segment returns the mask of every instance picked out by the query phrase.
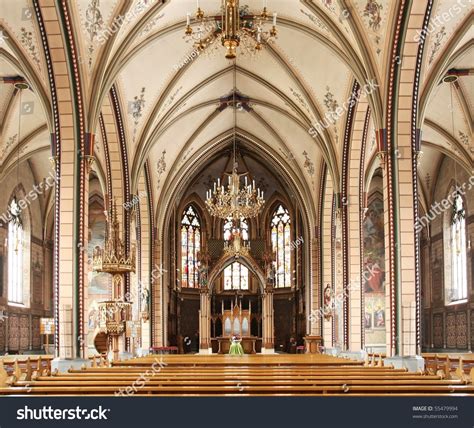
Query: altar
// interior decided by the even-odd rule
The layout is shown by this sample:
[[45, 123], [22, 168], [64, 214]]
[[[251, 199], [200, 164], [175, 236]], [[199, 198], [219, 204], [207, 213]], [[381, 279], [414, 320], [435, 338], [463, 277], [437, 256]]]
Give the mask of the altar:
[[[257, 337], [248, 336], [246, 337], [241, 337], [241, 344], [246, 355], [247, 354], [254, 354], [260, 352], [262, 339]], [[211, 341], [213, 353], [224, 354], [230, 353], [229, 352], [231, 341], [229, 337], [220, 337], [216, 338], [212, 338]]]
[[219, 317], [222, 321], [223, 329], [221, 336], [211, 338], [211, 345], [213, 353], [225, 354], [229, 353], [229, 349], [231, 344], [231, 338], [234, 336], [238, 336], [241, 340], [241, 344], [245, 354], [254, 354], [261, 351], [262, 339], [256, 336], [252, 336], [250, 330], [250, 323], [252, 312], [251, 304], [250, 303], [248, 309], [243, 309], [241, 302], [234, 304], [232, 301], [230, 309], [224, 308], [224, 303], [222, 303], [221, 313]]

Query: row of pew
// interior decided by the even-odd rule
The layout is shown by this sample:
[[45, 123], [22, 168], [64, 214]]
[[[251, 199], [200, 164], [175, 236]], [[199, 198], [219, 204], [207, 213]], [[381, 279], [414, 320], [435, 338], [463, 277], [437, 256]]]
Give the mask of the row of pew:
[[18, 364], [13, 366], [13, 373], [8, 373], [0, 360], [0, 395], [50, 395], [54, 396], [75, 395], [114, 396], [235, 396], [338, 395], [366, 395], [370, 396], [387, 395], [474, 395], [474, 386], [472, 382], [473, 368], [467, 374], [462, 361], [458, 361], [456, 369], [452, 371], [444, 366], [433, 373], [421, 372], [414, 373], [384, 365], [382, 357], [373, 356], [364, 361], [356, 361], [325, 355], [289, 355], [248, 355], [240, 356], [218, 355], [156, 355], [111, 363], [101, 356], [92, 359], [91, 367], [72, 368], [66, 373], [51, 372], [31, 360], [26, 362], [26, 370], [22, 371]]

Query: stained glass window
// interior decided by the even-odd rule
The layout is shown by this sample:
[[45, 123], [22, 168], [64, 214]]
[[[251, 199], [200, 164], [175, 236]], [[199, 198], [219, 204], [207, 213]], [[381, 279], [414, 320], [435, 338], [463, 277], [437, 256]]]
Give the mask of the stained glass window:
[[249, 288], [249, 272], [247, 267], [237, 262], [235, 262], [228, 266], [224, 270], [224, 290], [235, 290], [233, 289], [248, 290]]
[[200, 251], [201, 245], [201, 224], [198, 216], [194, 208], [190, 205], [184, 210], [181, 222], [181, 283], [182, 287], [196, 288], [199, 286], [198, 279], [198, 261], [197, 256]]
[[451, 289], [447, 292], [448, 303], [465, 299], [467, 299], [467, 275], [466, 242], [466, 225], [464, 203], [460, 194], [456, 193], [453, 203], [453, 208], [451, 220], [450, 246], [451, 252]]
[[291, 287], [291, 220], [288, 210], [281, 205], [279, 205], [274, 212], [271, 223], [271, 229], [272, 249], [275, 254], [275, 268], [276, 272], [275, 279], [275, 286], [279, 288], [287, 287]]
[[[233, 226], [233, 222], [231, 217], [229, 217], [226, 221], [224, 225], [223, 235], [225, 241], [229, 241], [232, 235]], [[249, 232], [248, 223], [246, 219], [242, 217], [240, 220], [240, 227], [241, 239], [248, 241], [249, 237]]]
[[11, 218], [8, 225], [8, 300], [12, 303], [23, 304], [23, 229], [20, 215], [21, 211], [17, 203], [16, 199], [13, 199], [9, 207], [9, 213]]

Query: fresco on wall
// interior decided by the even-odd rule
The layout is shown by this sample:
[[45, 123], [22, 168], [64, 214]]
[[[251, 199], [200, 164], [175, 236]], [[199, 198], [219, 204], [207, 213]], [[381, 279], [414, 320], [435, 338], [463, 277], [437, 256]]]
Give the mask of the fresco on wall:
[[374, 193], [369, 199], [368, 209], [363, 224], [364, 254], [364, 260], [363, 283], [365, 306], [364, 315], [365, 343], [368, 348], [385, 346], [385, 267], [384, 219], [382, 194]]

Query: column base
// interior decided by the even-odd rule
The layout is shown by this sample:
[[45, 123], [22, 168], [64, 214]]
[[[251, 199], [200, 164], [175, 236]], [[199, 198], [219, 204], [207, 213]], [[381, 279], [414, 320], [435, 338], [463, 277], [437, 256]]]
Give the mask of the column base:
[[261, 350], [261, 354], [274, 354], [276, 353], [274, 348], [262, 348]]
[[51, 370], [53, 373], [56, 369], [60, 373], [66, 373], [71, 368], [76, 369], [81, 369], [85, 365], [90, 368], [91, 364], [91, 361], [87, 359], [74, 359], [54, 358], [51, 362]]
[[198, 354], [207, 355], [214, 353], [212, 352], [212, 348], [202, 348], [200, 349], [199, 350]]
[[384, 358], [384, 366], [393, 365], [395, 369], [405, 368], [412, 372], [417, 372], [420, 370], [424, 370], [425, 365], [424, 362], [424, 358], [420, 356], [395, 356], [391, 357]]

